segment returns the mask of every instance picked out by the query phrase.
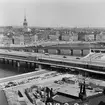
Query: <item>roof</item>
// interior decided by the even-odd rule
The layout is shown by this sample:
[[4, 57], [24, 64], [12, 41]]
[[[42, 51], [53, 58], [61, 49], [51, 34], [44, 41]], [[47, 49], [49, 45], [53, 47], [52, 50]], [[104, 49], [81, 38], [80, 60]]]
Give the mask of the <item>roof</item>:
[[79, 96], [80, 89], [78, 88], [71, 87], [69, 86], [65, 86], [67, 87], [60, 88], [58, 91], [58, 92], [72, 96], [76, 97], [80, 97]]
[[60, 95], [57, 95], [53, 97], [53, 100], [57, 102], [62, 103], [71, 102], [75, 100], [76, 99], [74, 99]]
[[[74, 85], [68, 85], [64, 87], [63, 87], [58, 90], [58, 93], [60, 93], [60, 95], [68, 96], [74, 98], [74, 99], [78, 99], [79, 97], [80, 88], [78, 86]], [[93, 91], [91, 90], [86, 89], [86, 93], [87, 97], [99, 94], [98, 92], [94, 92], [94, 89]]]

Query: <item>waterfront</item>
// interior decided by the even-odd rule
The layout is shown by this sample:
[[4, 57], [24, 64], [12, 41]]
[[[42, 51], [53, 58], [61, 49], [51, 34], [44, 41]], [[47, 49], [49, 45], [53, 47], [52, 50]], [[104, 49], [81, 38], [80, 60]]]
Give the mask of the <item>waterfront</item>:
[[[22, 68], [13, 67], [12, 65], [6, 64], [0, 64], [0, 80], [2, 80], [4, 82], [7, 80], [5, 79], [2, 78], [7, 78], [5, 77], [9, 78], [8, 80], [11, 80], [11, 78], [8, 77], [12, 76], [11, 77], [18, 75], [17, 76], [15, 79], [21, 78], [20, 76], [19, 78], [19, 74], [20, 74], [24, 75], [24, 76], [21, 77], [24, 78], [25, 78], [25, 76], [24, 74], [26, 73], [23, 74], [23, 72], [19, 72], [18, 71], [19, 68], [19, 71], [22, 71], [24, 69]], [[8, 105], [7, 100], [4, 93], [1, 89], [1, 86], [0, 89], [0, 105]], [[29, 77], [30, 75], [33, 76], [34, 74], [33, 72], [33, 74], [29, 73], [28, 74]], [[41, 73], [46, 72], [48, 71], [41, 71]], [[40, 72], [37, 73], [37, 71], [35, 74], [40, 74]]]
[[[53, 87], [55, 90], [57, 85], [58, 89], [61, 88], [63, 88], [63, 86], [65, 90], [65, 87], [65, 86], [71, 90], [73, 88], [74, 90], [74, 86], [76, 90], [78, 86], [77, 83], [78, 81], [76, 80], [80, 80], [81, 82], [82, 77], [78, 75], [77, 77], [77, 75], [65, 73], [62, 75], [62, 73], [56, 73], [56, 71], [51, 71], [41, 70], [39, 71], [31, 72], [26, 74], [18, 75], [14, 78], [14, 76], [10, 77], [8, 77], [9, 79], [7, 80], [10, 80], [6, 83], [2, 84], [2, 88], [5, 88], [2, 90], [5, 90], [6, 96], [7, 98], [8, 96], [8, 100], [11, 100], [11, 102], [15, 103], [16, 95], [14, 92], [18, 90], [19, 90], [23, 93], [21, 94], [24, 94], [23, 90], [27, 87], [31, 87], [30, 86], [35, 84], [35, 85], [39, 84], [39, 86], [46, 86]], [[90, 95], [93, 94], [99, 94], [97, 93], [99, 92], [95, 92], [96, 85], [97, 86], [105, 86], [105, 82], [100, 80], [89, 78], [91, 79], [87, 78], [86, 78], [85, 82], [87, 83], [91, 83], [90, 82], [95, 85], [95, 89], [94, 87], [93, 92], [92, 91], [87, 88], [88, 89], [87, 92], [87, 94], [90, 91], [90, 93], [89, 93]], [[57, 77], [62, 77], [62, 76], [64, 77], [71, 77], [69, 78], [75, 82], [72, 82], [76, 84], [72, 85], [74, 84], [69, 84], [67, 85], [67, 83], [65, 84], [61, 84], [60, 80], [57, 84], [55, 81], [54, 83], [54, 80], [59, 80], [59, 79], [62, 80], [62, 78], [61, 79]], [[8, 82], [10, 81], [13, 80], [11, 81], [17, 84], [16, 87], [9, 87], [9, 90], [8, 87], [6, 88], [3, 87], [7, 86]], [[0, 92], [2, 93], [2, 101], [3, 105], [8, 105], [5, 98], [4, 93]], [[29, 100], [27, 100], [25, 101], [30, 103]], [[69, 87], [67, 86], [69, 85], [71, 86]], [[12, 105], [12, 103], [9, 104], [10, 105]], [[103, 89], [99, 90], [102, 91], [102, 90]], [[78, 90], [77, 90], [78, 92], [80, 91]], [[52, 80], [53, 82], [51, 83]], [[19, 84], [22, 83], [21, 85]], [[4, 80], [3, 82], [5, 82]], [[35, 82], [36, 80], [36, 84]], [[4, 96], [4, 100], [3, 98]], [[5, 104], [4, 103], [5, 100]], [[30, 105], [29, 103], [28, 105]], [[52, 75], [49, 75], [50, 74]], [[97, 91], [97, 88], [96, 90]]]
[[18, 74], [22, 74], [18, 72], [17, 73], [17, 68], [15, 68], [6, 64], [7, 65], [3, 64], [0, 64], [0, 78], [3, 78], [16, 75]]
[[[0, 64], [1, 62], [0, 67], [0, 78], [12, 76], [20, 74], [22, 74], [22, 71], [25, 71], [22, 69], [26, 69], [21, 65], [21, 68], [17, 68], [16, 65], [12, 65], [11, 62], [8, 64], [1, 64], [3, 63], [1, 60]], [[2, 105], [7, 105], [6, 99], [4, 94], [1, 90], [0, 95], [0, 99], [1, 101], [0, 102], [2, 102]], [[34, 75], [33, 73], [31, 76]], [[7, 62], [8, 61], [4, 62], [7, 63]], [[31, 69], [30, 71], [32, 71]], [[8, 80], [10, 80], [9, 78]], [[3, 82], [5, 82], [4, 80]], [[16, 63], [16, 62], [15, 61], [15, 63]], [[19, 71], [19, 72], [18, 73], [18, 71]], [[15, 79], [16, 79], [16, 78], [15, 77]], [[5, 103], [4, 104], [4, 102], [5, 102]]]
[[[21, 74], [16, 71], [14, 70], [17, 69], [13, 67], [8, 65], [2, 64], [0, 64], [0, 79], [3, 78], [16, 75], [19, 74]], [[8, 104], [4, 93], [1, 89], [0, 87], [0, 105], [8, 105]]]

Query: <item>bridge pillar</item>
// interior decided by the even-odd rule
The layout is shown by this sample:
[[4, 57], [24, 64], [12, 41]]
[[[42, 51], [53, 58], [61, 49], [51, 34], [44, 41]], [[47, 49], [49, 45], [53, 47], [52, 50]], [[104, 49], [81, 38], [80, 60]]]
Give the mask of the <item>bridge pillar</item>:
[[17, 63], [17, 67], [20, 67], [20, 62], [19, 61], [15, 62]]
[[24, 67], [28, 68], [28, 62], [26, 62], [26, 66]]
[[36, 64], [32, 62], [31, 64], [30, 62], [30, 68], [35, 69], [36, 68]]
[[42, 65], [39, 64], [38, 67], [40, 71], [42, 69]]
[[80, 55], [83, 56], [84, 55], [83, 50], [82, 48], [80, 51]]
[[36, 63], [34, 63], [34, 70], [36, 67]]
[[9, 64], [9, 60], [7, 58], [7, 64]]
[[45, 53], [45, 49], [43, 49], [42, 53]]
[[34, 50], [31, 51], [34, 53]]
[[3, 64], [5, 64], [6, 63], [4, 57], [3, 60]]
[[32, 69], [32, 63], [28, 62], [26, 62], [26, 68], [30, 69], [31, 67]]
[[32, 68], [32, 63], [30, 61], [29, 65], [29, 68]]
[[69, 50], [71, 51], [71, 55], [73, 56], [73, 49]]
[[17, 62], [14, 60], [13, 61], [13, 66], [16, 67], [17, 66]]
[[35, 49], [34, 52], [38, 53], [38, 49]]
[[11, 61], [12, 65], [14, 65], [14, 61], [13, 60]]
[[16, 61], [16, 67], [18, 67], [18, 73], [20, 69], [19, 70], [20, 66], [20, 62], [18, 61]]
[[62, 54], [61, 53], [60, 49], [56, 49], [56, 54], [58, 55]]

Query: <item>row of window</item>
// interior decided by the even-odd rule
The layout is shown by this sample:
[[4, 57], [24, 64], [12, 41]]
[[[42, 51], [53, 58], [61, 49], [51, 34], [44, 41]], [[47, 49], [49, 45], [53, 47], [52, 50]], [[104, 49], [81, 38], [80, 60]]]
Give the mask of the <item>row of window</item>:
[[[49, 103], [46, 104], [49, 105], [62, 105], [59, 103], [53, 103], [53, 104], [49, 102]], [[69, 103], [65, 103], [64, 105], [71, 105]], [[72, 105], [79, 105], [81, 104], [75, 103]], [[83, 105], [88, 105], [88, 103], [84, 103]]]
[[98, 53], [105, 53], [105, 50], [91, 50], [91, 52]]

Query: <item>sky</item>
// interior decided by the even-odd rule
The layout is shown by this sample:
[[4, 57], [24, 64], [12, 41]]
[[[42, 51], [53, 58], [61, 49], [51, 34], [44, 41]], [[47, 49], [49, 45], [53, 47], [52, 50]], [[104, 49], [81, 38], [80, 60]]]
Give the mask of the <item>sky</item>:
[[49, 27], [105, 27], [105, 0], [0, 0], [0, 26], [18, 26], [22, 26], [24, 18], [24, 11], [26, 11], [26, 15], [29, 27], [30, 26]]

